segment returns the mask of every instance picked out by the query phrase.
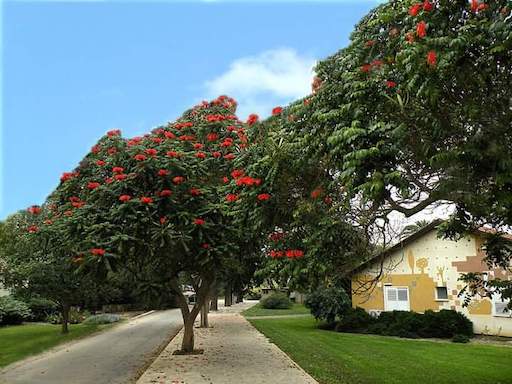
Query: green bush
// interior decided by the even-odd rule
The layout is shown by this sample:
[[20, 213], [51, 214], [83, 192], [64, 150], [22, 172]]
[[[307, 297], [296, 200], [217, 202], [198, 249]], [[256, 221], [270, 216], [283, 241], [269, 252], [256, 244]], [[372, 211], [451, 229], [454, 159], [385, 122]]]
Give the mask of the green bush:
[[10, 296], [0, 297], [0, 325], [17, 325], [30, 318], [31, 314], [30, 310], [26, 303], [15, 299]]
[[58, 304], [50, 300], [42, 298], [32, 298], [27, 301], [27, 304], [31, 312], [31, 316], [30, 320], [40, 322], [46, 321], [49, 316], [58, 313]]
[[371, 325], [375, 323], [375, 319], [363, 309], [359, 307], [355, 308], [350, 308], [345, 311], [341, 317], [340, 321], [336, 325], [336, 332], [354, 332], [367, 333]]
[[443, 310], [436, 312], [428, 310], [423, 314], [407, 311], [400, 311], [382, 312], [379, 317], [374, 319], [361, 308], [347, 310], [336, 326], [336, 331], [346, 332], [370, 333], [391, 336], [395, 336], [409, 338], [452, 338], [457, 335], [469, 337], [473, 336], [473, 329], [472, 322], [461, 313], [451, 310]]
[[83, 324], [89, 325], [98, 324], [108, 324], [120, 321], [121, 320], [121, 316], [117, 314], [98, 314], [100, 315], [95, 315], [87, 317], [83, 322]]
[[310, 309], [312, 315], [318, 320], [324, 320], [329, 323], [334, 322], [337, 317], [342, 317], [350, 308], [350, 301], [348, 296], [342, 288], [330, 287], [328, 288], [320, 288], [308, 295], [305, 301], [305, 306]]
[[286, 294], [282, 293], [274, 293], [264, 298], [260, 301], [260, 305], [264, 308], [269, 309], [288, 309], [292, 307], [292, 303]]
[[467, 343], [471, 340], [470, 339], [467, 335], [461, 334], [455, 334], [452, 338], [452, 342], [457, 343]]

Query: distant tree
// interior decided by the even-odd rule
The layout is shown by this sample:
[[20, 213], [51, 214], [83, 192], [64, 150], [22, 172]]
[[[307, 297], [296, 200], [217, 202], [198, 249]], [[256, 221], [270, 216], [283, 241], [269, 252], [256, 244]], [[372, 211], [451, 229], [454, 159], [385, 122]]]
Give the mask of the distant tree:
[[401, 232], [401, 239], [404, 239], [424, 228], [430, 224], [430, 221], [426, 220], [419, 220], [412, 224], [406, 225]]

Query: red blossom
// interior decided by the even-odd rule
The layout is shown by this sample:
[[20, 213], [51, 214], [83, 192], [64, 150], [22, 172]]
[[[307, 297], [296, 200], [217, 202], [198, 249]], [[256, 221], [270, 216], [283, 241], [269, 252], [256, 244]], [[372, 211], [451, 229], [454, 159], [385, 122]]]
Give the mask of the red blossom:
[[109, 137], [120, 136], [121, 134], [121, 130], [117, 129], [113, 130], [111, 130], [107, 132], [107, 136]]
[[291, 250], [286, 250], [286, 252], [285, 253], [287, 258], [299, 258], [304, 256], [304, 252], [302, 250], [296, 249], [289, 249]]
[[47, 220], [44, 220], [44, 224], [49, 225], [53, 224], [53, 221], [49, 219], [45, 219]]
[[128, 177], [127, 176], [126, 174], [118, 174], [114, 176], [115, 180], [120, 181], [124, 180]]
[[213, 141], [217, 141], [219, 137], [220, 136], [216, 133], [209, 133], [206, 137], [208, 141], [213, 142]]
[[206, 158], [206, 154], [203, 152], [197, 152], [195, 155], [195, 157], [200, 159], [204, 159]]
[[238, 200], [239, 199], [239, 195], [235, 194], [229, 194], [227, 195], [226, 196], [226, 200], [229, 202], [234, 202]]
[[421, 9], [422, 9], [423, 5], [422, 3], [417, 3], [413, 5], [409, 8], [409, 14], [414, 17], [417, 16]]
[[254, 124], [259, 121], [259, 116], [256, 114], [251, 114], [248, 116], [247, 123], [249, 126]]
[[323, 192], [323, 189], [320, 187], [317, 188], [311, 192], [311, 198], [315, 199], [319, 197], [320, 197]]
[[369, 73], [370, 72], [372, 67], [371, 64], [363, 64], [360, 68], [361, 72], [365, 73]]
[[274, 116], [278, 115], [282, 113], [283, 109], [282, 107], [278, 106], [279, 107], [274, 107], [272, 110], [272, 115]]
[[184, 182], [185, 178], [181, 176], [177, 176], [172, 179], [172, 180], [174, 184], [180, 184]]
[[271, 250], [270, 252], [270, 256], [273, 258], [280, 258], [284, 256], [284, 252], [282, 251]]
[[147, 150], [146, 148], [145, 153], [148, 155], [153, 157], [157, 155], [157, 153], [158, 153], [156, 149], [150, 148], [148, 149]]
[[73, 211], [69, 210], [67, 210], [63, 213], [64, 215], [69, 217], [73, 215]]
[[174, 151], [169, 151], [165, 154], [169, 157], [173, 158], [177, 158], [181, 155], [178, 152]]
[[229, 181], [228, 177], [224, 176], [222, 179], [223, 183], [229, 183]]
[[163, 139], [158, 137], [154, 138], [152, 138], [152, 141], [157, 144], [161, 144], [163, 141]]
[[158, 172], [158, 176], [159, 176], [163, 177], [168, 175], [169, 173], [169, 171], [165, 169], [160, 169]]
[[420, 38], [424, 38], [426, 35], [426, 23], [423, 21], [422, 21], [418, 23], [416, 29], [417, 36]]
[[87, 187], [88, 189], [93, 190], [97, 188], [101, 185], [99, 182], [88, 182]]
[[427, 53], [427, 59], [426, 57], [427, 63], [427, 64], [431, 66], [431, 67], [435, 67], [437, 63], [437, 55], [435, 51], [433, 50], [432, 50]]
[[153, 203], [153, 199], [150, 197], [149, 197], [144, 196], [140, 197], [140, 202], [144, 204], [149, 204]]
[[239, 169], [236, 169], [231, 172], [231, 176], [235, 179], [237, 179], [243, 176], [244, 175], [244, 171]]
[[122, 173], [124, 170], [124, 168], [122, 167], [113, 167], [112, 169], [113, 173]]
[[35, 205], [32, 206], [27, 209], [27, 210], [30, 214], [37, 215], [41, 213], [41, 208], [39, 206]]
[[369, 40], [365, 43], [365, 47], [371, 47], [375, 45], [375, 40]]
[[217, 151], [213, 151], [215, 152], [212, 152], [212, 156], [215, 158], [220, 158], [222, 156], [221, 152]]
[[104, 249], [100, 248], [94, 248], [90, 250], [90, 253], [95, 256], [104, 256], [106, 252]]
[[106, 184], [110, 184], [115, 180], [111, 177], [108, 177], [106, 179], [105, 177], [105, 182]]
[[97, 166], [103, 166], [107, 163], [105, 161], [101, 160], [97, 160], [96, 163]]
[[75, 196], [71, 196], [70, 198], [69, 196], [69, 201], [72, 202], [79, 202], [81, 199], [79, 197]]
[[189, 191], [190, 195], [194, 196], [198, 196], [202, 194], [201, 190], [196, 188], [191, 188]]
[[405, 37], [408, 43], [412, 44], [414, 42], [415, 38], [413, 33], [409, 32], [408, 32]]
[[129, 202], [127, 201], [131, 200], [131, 196], [126, 194], [119, 196], [119, 201], [124, 202]]
[[144, 155], [142, 154], [138, 154], [134, 156], [134, 159], [138, 161], [144, 161], [148, 158]]
[[101, 150], [101, 146], [99, 145], [95, 145], [91, 148], [91, 152], [94, 154], [96, 154], [100, 152]]
[[201, 247], [204, 249], [209, 249], [210, 247], [211, 246], [207, 243], [203, 243], [202, 245], [201, 243]]
[[206, 223], [204, 219], [200, 218], [196, 218], [195, 220], [194, 218], [194, 224], [197, 225], [201, 226], [205, 224]]
[[64, 172], [61, 177], [60, 179], [63, 183], [64, 182], [68, 180], [72, 179], [72, 178], [77, 176], [77, 173], [73, 172]]
[[162, 218], [161, 216], [159, 220], [161, 225], [164, 225], [166, 223], [167, 219], [164, 215]]
[[263, 194], [258, 194], [257, 199], [260, 201], [265, 201], [270, 199], [271, 195], [267, 193], [261, 193]]
[[386, 87], [389, 88], [393, 88], [397, 86], [397, 83], [393, 81], [387, 80], [386, 83]]
[[433, 7], [433, 5], [429, 0], [425, 0], [423, 3], [423, 9], [425, 12], [429, 12], [432, 11]]
[[224, 159], [229, 160], [233, 160], [235, 157], [235, 155], [231, 153], [227, 153], [229, 154], [224, 155]]
[[167, 131], [166, 132], [165, 130], [164, 135], [167, 139], [172, 139], [176, 138], [176, 135], [174, 133]]
[[80, 208], [84, 206], [85, 204], [85, 202], [81, 201], [77, 201], [79, 202], [73, 202], [71, 203], [74, 208]]
[[201, 143], [196, 143], [193, 145], [194, 149], [201, 149], [205, 146]]
[[110, 155], [115, 155], [113, 154], [117, 153], [117, 149], [114, 147], [112, 147], [108, 149], [107, 152]]
[[30, 233], [35, 233], [39, 231], [39, 227], [35, 225], [32, 225], [28, 227], [27, 230]]
[[195, 140], [195, 136], [191, 135], [181, 135], [180, 137], [179, 135], [179, 140], [184, 141], [193, 141]]
[[167, 197], [172, 195], [172, 191], [168, 189], [165, 189], [161, 191], [160, 190], [159, 195], [161, 197]]

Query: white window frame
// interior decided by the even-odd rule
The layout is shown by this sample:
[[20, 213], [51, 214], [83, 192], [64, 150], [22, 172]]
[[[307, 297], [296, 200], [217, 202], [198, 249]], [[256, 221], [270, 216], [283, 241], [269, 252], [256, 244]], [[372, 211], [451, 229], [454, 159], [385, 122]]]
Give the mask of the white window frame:
[[500, 294], [493, 294], [491, 302], [492, 304], [492, 315], [495, 317], [512, 318], [512, 312], [509, 308], [506, 312], [499, 311], [496, 311], [496, 304], [507, 304], [511, 301], [509, 300], [505, 300], [503, 301]]
[[[450, 301], [449, 300], [448, 295], [448, 287], [446, 286], [436, 286], [435, 289], [435, 301], [446, 302]], [[445, 298], [439, 298], [438, 295], [437, 288], [444, 288], [446, 289], [447, 297]]]
[[[391, 284], [385, 284], [383, 288], [384, 302], [384, 310], [386, 311], [390, 311], [395, 310], [397, 309], [390, 309], [388, 305], [387, 294], [387, 288], [400, 289], [406, 289], [407, 293], [407, 305], [408, 309], [404, 309], [404, 311], [410, 311], [410, 294], [409, 287], [407, 286], [394, 286]], [[397, 298], [398, 296], [398, 290], [397, 292]]]

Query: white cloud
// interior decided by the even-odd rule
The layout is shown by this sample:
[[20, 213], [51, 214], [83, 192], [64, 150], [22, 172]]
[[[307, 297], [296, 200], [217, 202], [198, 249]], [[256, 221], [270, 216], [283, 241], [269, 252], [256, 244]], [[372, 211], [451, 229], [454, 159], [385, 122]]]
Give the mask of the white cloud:
[[274, 105], [284, 105], [298, 98], [304, 97], [311, 92], [311, 83], [313, 75], [312, 69], [316, 60], [307, 56], [300, 56], [295, 50], [288, 48], [282, 48], [263, 52], [255, 56], [240, 58], [232, 62], [226, 72], [211, 80], [207, 81], [205, 85], [209, 98], [213, 98], [223, 94], [233, 97], [240, 103], [237, 113], [242, 119], [250, 113], [257, 113], [263, 116], [268, 115]]

